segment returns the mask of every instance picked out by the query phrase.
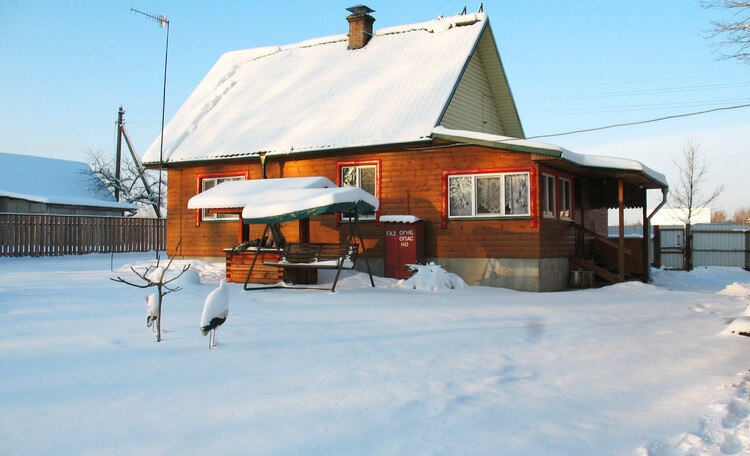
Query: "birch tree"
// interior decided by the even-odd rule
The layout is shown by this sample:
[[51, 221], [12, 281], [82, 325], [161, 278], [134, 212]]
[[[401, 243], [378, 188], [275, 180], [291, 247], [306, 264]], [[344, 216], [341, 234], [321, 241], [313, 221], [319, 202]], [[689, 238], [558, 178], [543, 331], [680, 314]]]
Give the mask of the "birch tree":
[[719, 38], [716, 46], [729, 51], [722, 54], [722, 58], [727, 59], [734, 59], [746, 64], [750, 64], [750, 2], [734, 0], [708, 0], [700, 2], [706, 8], [712, 8], [726, 10], [729, 14], [728, 20], [718, 20], [712, 21], [712, 28], [709, 32], [711, 38]]
[[[87, 162], [92, 170], [88, 174], [90, 188], [94, 190], [106, 189], [113, 194], [119, 193], [120, 201], [136, 204], [143, 210], [152, 210], [156, 213], [158, 201], [159, 182], [147, 170], [143, 176], [137, 166], [130, 160], [122, 160], [121, 178], [117, 179], [114, 161], [104, 157], [102, 153], [89, 150], [87, 156]], [[162, 182], [162, 205], [166, 205], [166, 182]]]
[[707, 161], [699, 152], [699, 145], [693, 138], [689, 138], [683, 148], [681, 157], [673, 161], [679, 172], [677, 185], [670, 189], [669, 200], [670, 206], [677, 211], [681, 211], [684, 218], [689, 220], [698, 212], [707, 207], [718, 198], [724, 189], [724, 183], [711, 190], [706, 190], [707, 176], [709, 167]]

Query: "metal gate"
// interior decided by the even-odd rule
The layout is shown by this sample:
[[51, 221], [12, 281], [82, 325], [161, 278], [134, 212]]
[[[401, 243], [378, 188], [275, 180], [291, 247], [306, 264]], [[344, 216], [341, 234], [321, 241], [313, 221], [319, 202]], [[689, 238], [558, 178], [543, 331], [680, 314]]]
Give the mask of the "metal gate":
[[661, 266], [666, 269], [685, 269], [685, 229], [681, 226], [659, 226], [659, 236], [660, 242], [654, 246], [658, 251], [658, 257], [660, 258]]

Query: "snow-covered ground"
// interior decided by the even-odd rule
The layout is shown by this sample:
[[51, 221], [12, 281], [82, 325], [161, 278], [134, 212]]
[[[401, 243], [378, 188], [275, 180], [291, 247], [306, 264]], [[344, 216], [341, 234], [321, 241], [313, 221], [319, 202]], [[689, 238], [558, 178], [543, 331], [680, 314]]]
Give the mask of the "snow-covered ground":
[[111, 272], [109, 255], [95, 254], [78, 257], [0, 259], [0, 455], [216, 454], [221, 455], [710, 455], [750, 453], [750, 339], [727, 331], [735, 318], [745, 316], [750, 300], [750, 272], [729, 268], [700, 269], [693, 272], [655, 271], [653, 284], [627, 283], [599, 289], [551, 293], [527, 293], [480, 287], [445, 289], [376, 278], [377, 288], [369, 287], [367, 276], [351, 273], [339, 282], [336, 293], [313, 290], [271, 290], [246, 292], [232, 283], [229, 320], [217, 331], [218, 348], [210, 350], [199, 328], [203, 301], [223, 275], [223, 265], [197, 262], [179, 282], [185, 290], [167, 295], [163, 307], [163, 342], [157, 343], [145, 323], [147, 291], [112, 282], [109, 277], [134, 278], [128, 266], [144, 267], [153, 256], [144, 254], [115, 254]]

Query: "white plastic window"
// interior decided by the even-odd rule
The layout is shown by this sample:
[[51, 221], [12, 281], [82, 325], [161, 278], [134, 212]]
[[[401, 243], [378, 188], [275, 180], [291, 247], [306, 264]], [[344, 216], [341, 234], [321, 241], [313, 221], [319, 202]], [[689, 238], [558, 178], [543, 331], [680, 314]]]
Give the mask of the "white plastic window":
[[[201, 180], [201, 191], [205, 191], [223, 182], [232, 181], [244, 180], [244, 177], [240, 176], [233, 176], [231, 177], [221, 177], [205, 178]], [[239, 216], [236, 214], [210, 213], [208, 209], [201, 209], [201, 219], [204, 221], [231, 220], [238, 220]]]
[[473, 217], [530, 216], [529, 201], [529, 173], [498, 173], [488, 174], [454, 175], [448, 176], [448, 216], [452, 218]]

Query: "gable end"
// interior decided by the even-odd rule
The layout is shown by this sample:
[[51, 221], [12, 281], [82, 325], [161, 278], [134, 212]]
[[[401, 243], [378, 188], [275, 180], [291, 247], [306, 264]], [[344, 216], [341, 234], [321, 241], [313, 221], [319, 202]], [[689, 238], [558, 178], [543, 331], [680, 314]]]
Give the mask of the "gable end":
[[484, 29], [472, 54], [461, 76], [454, 92], [437, 125], [450, 129], [466, 130], [519, 138], [525, 137], [512, 95], [488, 24]]

